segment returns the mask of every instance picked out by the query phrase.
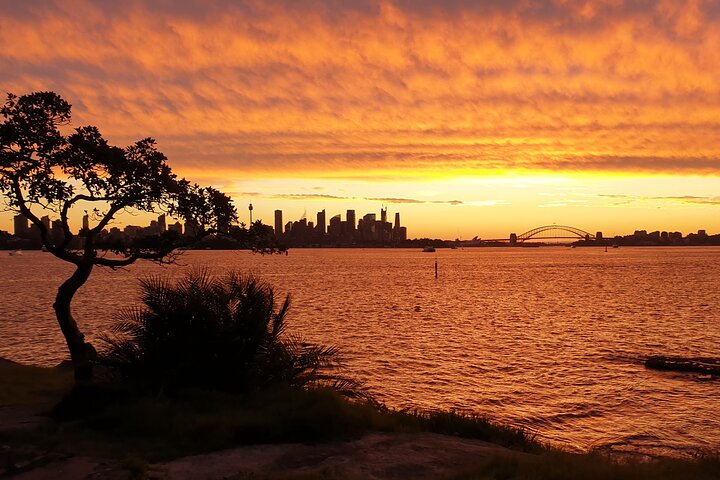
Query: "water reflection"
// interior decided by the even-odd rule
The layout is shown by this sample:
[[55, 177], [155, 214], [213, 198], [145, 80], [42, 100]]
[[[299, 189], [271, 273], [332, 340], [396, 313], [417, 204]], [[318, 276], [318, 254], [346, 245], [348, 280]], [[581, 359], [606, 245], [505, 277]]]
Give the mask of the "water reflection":
[[[720, 445], [720, 422], [713, 407], [720, 393], [720, 383], [696, 376], [646, 371], [641, 359], [652, 354], [717, 356], [720, 292], [716, 287], [720, 263], [720, 248], [625, 248], [605, 252], [600, 249], [543, 248], [539, 249], [477, 249], [439, 251], [439, 280], [434, 279], [434, 257], [414, 250], [295, 250], [288, 256], [259, 256], [244, 252], [190, 252], [182, 257], [180, 266], [162, 267], [143, 263], [118, 272], [96, 270], [73, 304], [78, 319], [90, 338], [106, 329], [114, 311], [136, 300], [136, 277], [151, 274], [177, 275], [195, 265], [208, 265], [220, 272], [238, 268], [258, 274], [294, 298], [289, 324], [313, 342], [338, 344], [345, 351], [349, 371], [368, 382], [384, 402], [393, 405], [468, 409], [537, 431], [543, 438], [581, 449], [617, 443], [646, 451], [708, 447]], [[54, 364], [67, 355], [50, 307], [56, 288], [72, 268], [42, 252], [26, 252], [21, 256], [0, 256], [0, 277], [3, 287], [0, 309], [0, 356], [29, 363]]]

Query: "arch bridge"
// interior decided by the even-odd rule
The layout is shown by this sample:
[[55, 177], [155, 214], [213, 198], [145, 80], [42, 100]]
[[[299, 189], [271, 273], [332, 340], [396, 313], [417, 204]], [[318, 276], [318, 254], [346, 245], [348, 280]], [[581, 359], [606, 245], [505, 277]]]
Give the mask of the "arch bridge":
[[528, 240], [535, 239], [561, 239], [584, 240], [596, 240], [596, 236], [588, 232], [578, 228], [570, 226], [553, 224], [537, 227], [527, 231], [519, 235], [510, 234], [510, 243], [522, 243]]

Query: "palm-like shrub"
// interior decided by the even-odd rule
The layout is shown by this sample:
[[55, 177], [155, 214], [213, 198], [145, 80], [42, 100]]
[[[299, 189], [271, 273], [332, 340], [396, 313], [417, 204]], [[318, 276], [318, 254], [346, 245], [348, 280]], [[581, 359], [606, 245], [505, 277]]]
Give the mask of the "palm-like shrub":
[[235, 392], [252, 390], [275, 384], [302, 387], [329, 386], [351, 396], [360, 396], [363, 391], [356, 382], [342, 377], [335, 372], [340, 363], [337, 348], [310, 344], [286, 332], [286, 318], [290, 304], [289, 295], [277, 306], [273, 289], [256, 278], [235, 273], [214, 277], [205, 270], [195, 270], [173, 284], [167, 278], [153, 277], [141, 281], [142, 307], [122, 311], [109, 336], [102, 338], [105, 346], [101, 361], [125, 380], [153, 388], [199, 387]]

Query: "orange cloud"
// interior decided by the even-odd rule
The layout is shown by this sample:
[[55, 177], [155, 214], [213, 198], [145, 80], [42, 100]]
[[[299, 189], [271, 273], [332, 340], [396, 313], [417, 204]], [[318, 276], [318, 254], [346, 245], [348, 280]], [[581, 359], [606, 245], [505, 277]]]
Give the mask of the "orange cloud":
[[0, 64], [4, 89], [17, 93], [40, 89], [57, 90], [74, 104], [76, 124], [96, 124], [119, 144], [147, 135], [156, 137], [174, 165], [191, 172], [203, 169], [256, 173], [370, 171], [462, 171], [509, 170], [720, 173], [720, 10], [713, 1], [486, 1], [356, 1], [124, 2], [122, 6], [79, 0], [45, 2], [27, 1], [3, 11], [0, 18]]

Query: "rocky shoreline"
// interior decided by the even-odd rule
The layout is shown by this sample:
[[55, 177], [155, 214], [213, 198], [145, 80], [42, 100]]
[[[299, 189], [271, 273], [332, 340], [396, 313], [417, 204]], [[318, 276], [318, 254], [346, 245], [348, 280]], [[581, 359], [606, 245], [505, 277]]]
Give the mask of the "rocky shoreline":
[[[128, 465], [118, 461], [27, 450], [16, 452], [15, 464], [8, 469], [0, 469], [0, 477], [7, 475], [21, 480], [62, 479], [127, 479], [131, 478], [188, 480], [203, 479], [327, 478], [398, 479], [427, 479], [444, 478], [478, 466], [491, 460], [504, 459], [510, 460], [533, 455], [516, 451], [487, 442], [429, 433], [372, 433], [353, 441], [312, 444], [293, 443], [244, 446], [212, 453], [180, 458], [167, 462], [142, 465], [142, 472], [132, 472]], [[9, 460], [7, 449], [4, 460]]]

